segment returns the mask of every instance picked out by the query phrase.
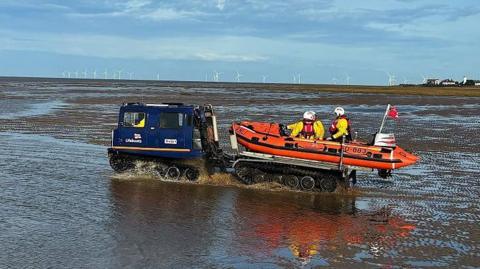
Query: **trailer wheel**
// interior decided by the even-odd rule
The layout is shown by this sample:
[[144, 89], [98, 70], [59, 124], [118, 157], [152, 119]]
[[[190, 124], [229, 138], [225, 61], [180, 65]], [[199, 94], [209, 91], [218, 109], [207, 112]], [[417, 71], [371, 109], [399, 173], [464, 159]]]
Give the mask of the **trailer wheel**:
[[289, 187], [293, 189], [294, 189], [298, 188], [299, 184], [299, 180], [297, 176], [293, 175], [286, 175], [284, 178], [284, 184]]
[[252, 180], [254, 184], [264, 182], [266, 181], [266, 174], [261, 171], [257, 170], [255, 170], [254, 173], [253, 177], [252, 175]]
[[313, 177], [309, 176], [303, 176], [300, 181], [300, 185], [303, 190], [313, 190], [313, 189], [315, 186], [315, 181]]
[[335, 178], [331, 177], [325, 177], [320, 180], [320, 188], [324, 191], [331, 192], [335, 191], [336, 187], [337, 187], [337, 183]]
[[237, 176], [244, 184], [248, 185], [252, 184], [252, 177], [250, 171], [251, 170], [247, 167], [239, 166], [241, 167], [235, 168], [235, 172]]
[[172, 180], [178, 180], [180, 178], [181, 174], [179, 169], [175, 166], [172, 166], [168, 168], [166, 175], [167, 179]]
[[112, 155], [109, 160], [110, 165], [115, 172], [120, 173], [125, 172], [129, 170], [132, 170], [135, 166], [135, 164], [132, 159], [131, 159], [127, 157], [116, 155]]
[[184, 174], [185, 178], [190, 181], [196, 181], [199, 177], [199, 171], [197, 169], [191, 168], [187, 168], [186, 170], [185, 168]]

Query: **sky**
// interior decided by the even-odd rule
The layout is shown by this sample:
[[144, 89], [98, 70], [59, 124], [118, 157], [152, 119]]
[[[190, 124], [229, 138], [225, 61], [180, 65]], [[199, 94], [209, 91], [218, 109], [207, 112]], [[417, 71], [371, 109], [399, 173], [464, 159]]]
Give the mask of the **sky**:
[[219, 81], [236, 81], [238, 76], [241, 82], [262, 82], [289, 83], [298, 82], [307, 83], [384, 85], [388, 83], [388, 74], [394, 75], [397, 83], [422, 83], [422, 77], [452, 78], [460, 81], [465, 76], [480, 79], [480, 3], [476, 0], [365, 0], [359, 1], [341, 0], [164, 0], [0, 0], [0, 76], [84, 77], [92, 78], [95, 72], [96, 77], [118, 78], [119, 73], [122, 78], [146, 79], [212, 81], [217, 71]]

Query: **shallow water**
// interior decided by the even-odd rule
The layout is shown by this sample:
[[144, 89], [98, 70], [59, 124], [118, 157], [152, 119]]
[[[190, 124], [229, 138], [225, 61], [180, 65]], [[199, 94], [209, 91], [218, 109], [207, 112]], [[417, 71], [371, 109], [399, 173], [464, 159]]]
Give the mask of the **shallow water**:
[[[1, 268], [34, 267], [113, 268], [124, 267], [147, 268], [203, 268], [207, 267], [270, 268], [329, 266], [346, 267], [480, 267], [480, 205], [480, 182], [477, 177], [480, 156], [478, 131], [480, 127], [480, 98], [467, 98], [336, 94], [332, 93], [295, 93], [247, 89], [181, 88], [169, 86], [89, 83], [2, 81], [0, 85], [0, 153], [0, 264]], [[270, 185], [245, 187], [222, 175], [194, 184], [163, 182], [148, 174], [117, 176], [109, 168], [106, 153], [110, 132], [115, 123], [119, 104], [126, 100], [134, 101], [143, 99], [147, 102], [178, 101], [215, 104], [223, 129], [233, 120], [250, 119], [288, 122], [296, 120], [306, 107], [315, 109], [326, 126], [332, 109], [341, 103], [350, 113], [360, 137], [366, 137], [377, 128], [386, 102], [398, 105], [401, 120], [388, 122], [387, 130], [395, 131], [400, 145], [421, 156], [421, 163], [396, 172], [392, 181], [381, 181], [372, 173], [360, 172], [358, 184], [352, 192], [331, 194], [310, 194], [281, 190], [269, 191]]]

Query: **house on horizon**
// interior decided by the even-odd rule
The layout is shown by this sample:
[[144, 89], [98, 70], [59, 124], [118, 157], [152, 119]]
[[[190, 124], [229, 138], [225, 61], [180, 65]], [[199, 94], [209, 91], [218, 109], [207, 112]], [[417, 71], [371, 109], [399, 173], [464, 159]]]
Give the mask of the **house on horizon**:
[[454, 86], [458, 85], [458, 82], [451, 79], [444, 79], [446, 80], [442, 80], [439, 84], [442, 86]]
[[433, 78], [429, 78], [428, 80], [427, 78], [424, 85], [429, 86], [439, 86], [441, 81], [440, 79]]

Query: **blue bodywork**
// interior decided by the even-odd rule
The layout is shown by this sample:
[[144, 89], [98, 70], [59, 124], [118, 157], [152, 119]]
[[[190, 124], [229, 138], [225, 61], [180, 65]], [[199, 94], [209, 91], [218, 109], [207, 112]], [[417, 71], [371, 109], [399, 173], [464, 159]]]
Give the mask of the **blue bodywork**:
[[[192, 105], [176, 104], [163, 104], [153, 105], [137, 103], [129, 103], [121, 106], [118, 121], [118, 126], [112, 132], [112, 144], [109, 153], [134, 155], [147, 157], [177, 159], [190, 159], [203, 157], [204, 153], [201, 147], [194, 142], [195, 136], [198, 132], [198, 126], [200, 121], [204, 120], [203, 112], [197, 107]], [[126, 123], [128, 119], [127, 115], [135, 114], [135, 112], [145, 115], [142, 127], [133, 127]], [[170, 121], [169, 126], [165, 126], [168, 119]], [[172, 120], [178, 126], [172, 126]]]

